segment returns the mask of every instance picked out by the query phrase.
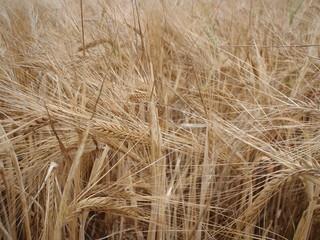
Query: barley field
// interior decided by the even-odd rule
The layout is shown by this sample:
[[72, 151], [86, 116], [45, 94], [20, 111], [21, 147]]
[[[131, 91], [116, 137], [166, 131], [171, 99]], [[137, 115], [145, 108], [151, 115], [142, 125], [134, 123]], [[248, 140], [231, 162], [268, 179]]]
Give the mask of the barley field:
[[316, 0], [58, 0], [0, 0], [0, 240], [36, 239], [47, 240], [75, 239], [145, 240], [251, 240], [255, 239], [320, 240], [320, 2]]

